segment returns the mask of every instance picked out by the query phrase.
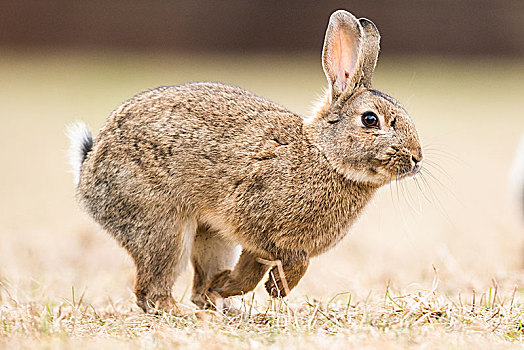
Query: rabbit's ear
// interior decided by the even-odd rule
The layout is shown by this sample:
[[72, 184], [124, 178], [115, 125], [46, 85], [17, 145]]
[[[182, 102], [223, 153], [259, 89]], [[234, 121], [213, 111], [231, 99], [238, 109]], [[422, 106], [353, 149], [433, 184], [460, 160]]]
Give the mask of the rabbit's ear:
[[360, 79], [361, 75], [361, 68], [363, 41], [363, 30], [358, 20], [349, 12], [342, 10], [338, 10], [331, 15], [325, 37], [323, 52], [323, 68], [327, 78], [331, 85], [331, 89], [334, 99], [344, 92], [353, 90]]
[[380, 48], [380, 35], [376, 27], [373, 22], [362, 17], [359, 21], [363, 29], [364, 35], [364, 59], [362, 69], [362, 76], [360, 84], [364, 86], [369, 89], [371, 88], [371, 81], [378, 57], [378, 55]]

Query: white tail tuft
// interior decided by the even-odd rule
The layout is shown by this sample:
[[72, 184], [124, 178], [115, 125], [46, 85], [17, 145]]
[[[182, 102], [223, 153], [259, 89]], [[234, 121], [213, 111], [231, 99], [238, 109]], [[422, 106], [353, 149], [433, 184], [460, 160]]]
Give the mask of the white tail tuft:
[[78, 182], [79, 184], [81, 167], [87, 155], [91, 151], [93, 144], [93, 138], [89, 129], [85, 123], [81, 121], [77, 121], [67, 126], [66, 134], [70, 141], [69, 156], [69, 161], [74, 178], [74, 182], [77, 186]]

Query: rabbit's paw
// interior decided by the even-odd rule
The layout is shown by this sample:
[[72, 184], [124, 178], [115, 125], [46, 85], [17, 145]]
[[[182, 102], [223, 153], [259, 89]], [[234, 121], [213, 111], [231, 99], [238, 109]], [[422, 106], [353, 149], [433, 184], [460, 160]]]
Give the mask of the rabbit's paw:
[[273, 298], [285, 297], [287, 294], [285, 286], [284, 288], [284, 283], [281, 278], [277, 275], [270, 274], [270, 276], [268, 280], [267, 280], [265, 284], [265, 288], [268, 294]]
[[226, 299], [222, 295], [222, 289], [231, 279], [231, 270], [224, 270], [214, 276], [211, 280], [208, 285], [207, 291], [201, 295], [197, 295], [192, 297], [192, 302], [202, 309], [213, 309], [219, 311], [223, 311], [227, 309], [229, 304]]
[[202, 308], [204, 309], [208, 309], [215, 310], [220, 312], [224, 312], [228, 310], [230, 305], [228, 300], [226, 298], [222, 297], [218, 291], [208, 291], [205, 296], [205, 302]]
[[137, 301], [138, 306], [142, 308], [145, 313], [157, 316], [161, 315], [165, 313], [174, 315], [179, 316], [183, 316], [191, 313], [192, 311], [190, 307], [177, 303], [171, 295], [166, 296], [158, 296], [154, 298], [155, 302], [150, 300], [152, 299], [140, 298]]

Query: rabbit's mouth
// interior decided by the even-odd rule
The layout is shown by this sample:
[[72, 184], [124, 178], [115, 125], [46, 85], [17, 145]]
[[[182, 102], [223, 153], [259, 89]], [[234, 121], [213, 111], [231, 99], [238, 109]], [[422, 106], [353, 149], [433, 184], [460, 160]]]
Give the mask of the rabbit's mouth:
[[372, 183], [379, 186], [379, 187], [390, 183], [393, 181], [397, 181], [414, 176], [419, 172], [421, 168], [420, 163], [412, 165], [386, 166], [370, 167], [366, 169], [357, 170], [353, 169], [349, 170], [343, 172], [346, 178], [358, 182], [363, 182]]
[[381, 178], [380, 182], [384, 184], [389, 183], [393, 181], [398, 181], [407, 178], [415, 176], [421, 169], [421, 162], [413, 162], [409, 163], [408, 162], [400, 164], [387, 164], [372, 170], [377, 178]]
[[396, 180], [400, 180], [411, 177], [415, 176], [420, 170], [420, 166], [419, 168], [415, 169], [412, 170], [402, 174], [399, 176], [397, 176]]
[[395, 170], [391, 169], [389, 172], [393, 179], [398, 181], [403, 179], [415, 176], [416, 174], [420, 172], [421, 168], [421, 162], [412, 162], [411, 164], [399, 167]]
[[422, 169], [422, 152], [413, 153], [406, 148], [391, 147], [386, 153], [387, 157], [382, 159], [383, 163], [381, 167], [384, 173], [386, 173], [390, 180], [402, 180], [402, 179], [414, 176]]

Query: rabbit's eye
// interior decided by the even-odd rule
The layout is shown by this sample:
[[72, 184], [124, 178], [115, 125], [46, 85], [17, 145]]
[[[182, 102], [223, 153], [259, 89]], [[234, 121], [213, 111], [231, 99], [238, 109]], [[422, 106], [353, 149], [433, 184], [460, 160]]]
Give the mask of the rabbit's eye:
[[370, 128], [375, 127], [375, 128], [379, 126], [379, 120], [375, 113], [369, 111], [367, 112], [366, 112], [362, 115], [361, 120], [363, 125]]

